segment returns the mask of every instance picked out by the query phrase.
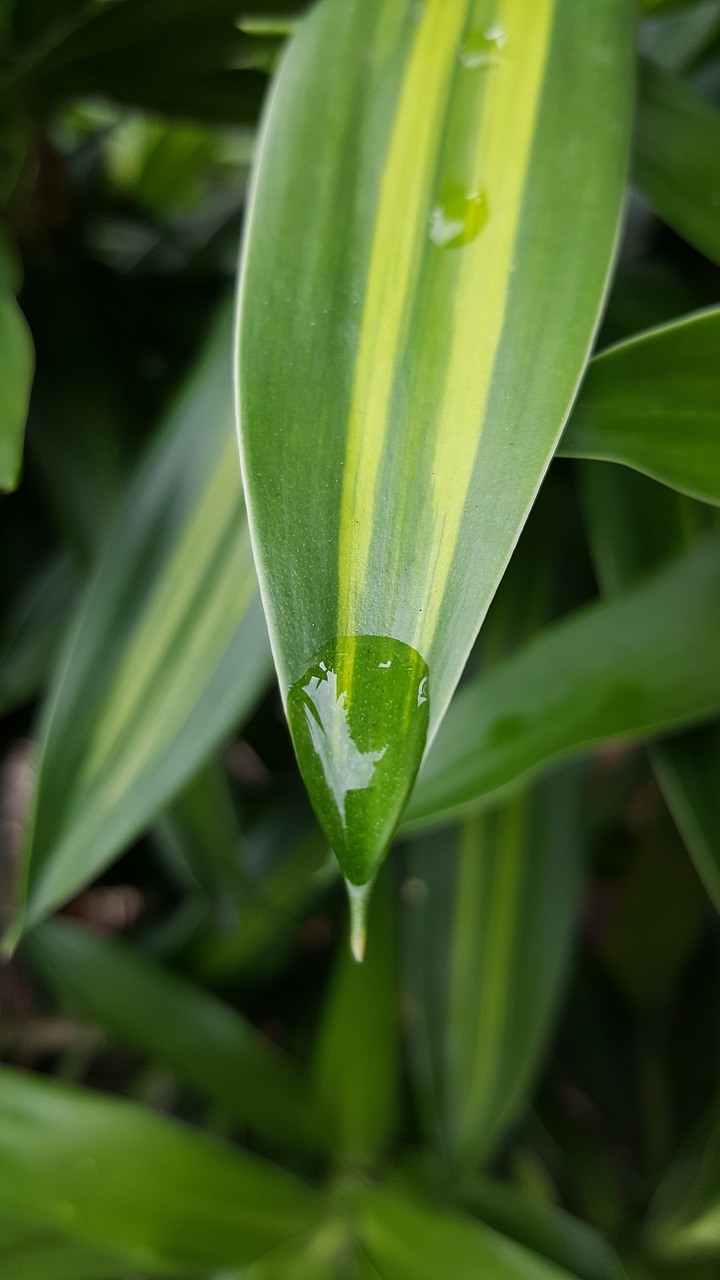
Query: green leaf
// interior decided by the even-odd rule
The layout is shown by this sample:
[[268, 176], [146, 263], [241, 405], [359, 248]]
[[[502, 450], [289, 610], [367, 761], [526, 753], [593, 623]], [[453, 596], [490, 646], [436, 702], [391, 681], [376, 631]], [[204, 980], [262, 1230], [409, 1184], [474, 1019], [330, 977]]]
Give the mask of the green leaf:
[[228, 1005], [142, 956], [138, 950], [106, 939], [59, 919], [45, 924], [31, 934], [22, 950], [42, 977], [71, 1008], [109, 1033], [170, 1068], [181, 1081], [207, 1094], [229, 1116], [279, 1144], [311, 1151], [323, 1149], [323, 1119], [298, 1068]]
[[459, 1164], [470, 1169], [491, 1152], [524, 1103], [542, 1059], [564, 981], [579, 908], [585, 858], [583, 815], [584, 772], [575, 766], [462, 825], [459, 843], [454, 928], [449, 942], [450, 958], [446, 1083], [446, 1108], [450, 1148]]
[[34, 356], [32, 339], [24, 317], [13, 296], [3, 291], [0, 295], [0, 490], [9, 491], [15, 489], [20, 479], [24, 433], [34, 366]]
[[388, 877], [382, 877], [369, 914], [369, 948], [367, 962], [360, 967], [345, 945], [341, 946], [324, 1013], [319, 1039], [315, 1073], [317, 1092], [329, 1115], [336, 1148], [346, 1163], [369, 1164], [382, 1155], [398, 1121], [400, 1066], [394, 904]]
[[463, 1207], [477, 1215], [482, 1221], [576, 1275], [579, 1280], [620, 1280], [621, 1270], [618, 1258], [608, 1243], [586, 1223], [574, 1217], [553, 1203], [522, 1193], [510, 1185], [485, 1178], [473, 1177], [463, 1183], [460, 1195]]
[[594, 603], [550, 627], [497, 667], [468, 684], [456, 697], [421, 774], [407, 813], [407, 828], [431, 825], [475, 808], [554, 761], [610, 739], [651, 737], [709, 718], [720, 710], [720, 670], [716, 658], [720, 621], [720, 535], [708, 535], [697, 546], [608, 603]]
[[635, 147], [635, 175], [639, 185], [658, 215], [685, 239], [708, 258], [720, 263], [720, 220], [717, 215], [720, 202], [720, 114], [703, 103], [677, 78], [648, 62], [640, 62], [640, 105]]
[[[587, 525], [602, 587], [609, 596], [636, 580], [648, 567], [668, 559], [677, 549], [691, 544], [709, 528], [720, 527], [719, 513], [630, 473], [603, 466], [582, 468], [582, 485]], [[720, 766], [720, 728], [716, 723], [653, 745], [651, 752], [652, 763], [669, 807], [707, 891], [720, 910], [720, 814], [718, 810], [717, 779]], [[705, 642], [717, 648], [717, 636]]]
[[720, 1253], [720, 1113], [716, 1103], [702, 1118], [690, 1140], [670, 1167], [657, 1190], [650, 1207], [646, 1225], [646, 1240], [655, 1253], [673, 1259], [688, 1256]]
[[131, 1103], [61, 1086], [43, 1079], [4, 1068], [0, 1069], [0, 1195], [7, 1210], [32, 1216], [38, 1224], [62, 1229], [79, 1242], [123, 1255], [129, 1268], [155, 1275], [193, 1276], [202, 1271], [244, 1264], [312, 1226], [321, 1206], [315, 1192], [281, 1170], [205, 1134], [153, 1114]]
[[382, 1280], [437, 1280], [438, 1275], [453, 1280], [572, 1280], [570, 1273], [557, 1267], [469, 1217], [444, 1213], [420, 1205], [395, 1193], [373, 1188], [361, 1196], [362, 1222], [362, 1241]]
[[244, 473], [256, 557], [278, 672], [299, 760], [312, 800], [352, 887], [370, 884], [397, 824], [422, 756], [442, 717], [557, 442], [589, 350], [615, 242], [628, 139], [633, 11], [631, 0], [506, 1], [501, 8], [480, 0], [322, 0], [298, 29], [277, 81], [265, 127], [246, 240], [239, 306], [239, 413]]
[[122, 1280], [127, 1274], [128, 1259], [72, 1240], [60, 1228], [39, 1224], [33, 1217], [9, 1213], [4, 1208], [0, 1213], [0, 1252], [3, 1264], [3, 1280], [71, 1280]]
[[585, 847], [582, 835], [583, 770], [574, 764], [536, 787], [461, 825], [449, 848], [447, 838], [427, 837], [410, 845], [404, 894], [408, 940], [409, 1022], [415, 1075], [425, 1096], [426, 1113], [438, 1116], [437, 1139], [453, 1165], [470, 1169], [489, 1158], [509, 1123], [515, 1119], [533, 1084], [561, 993], [580, 902]]
[[600, 353], [590, 363], [569, 425], [561, 440], [558, 452], [565, 456], [584, 457], [621, 463], [706, 502], [720, 503], [720, 309], [711, 309], [635, 336]]
[[75, 620], [42, 720], [40, 765], [33, 817], [24, 850], [15, 933], [37, 920], [92, 879], [148, 823], [253, 708], [269, 677], [269, 653], [243, 508], [232, 437], [229, 326], [225, 316], [124, 504]]

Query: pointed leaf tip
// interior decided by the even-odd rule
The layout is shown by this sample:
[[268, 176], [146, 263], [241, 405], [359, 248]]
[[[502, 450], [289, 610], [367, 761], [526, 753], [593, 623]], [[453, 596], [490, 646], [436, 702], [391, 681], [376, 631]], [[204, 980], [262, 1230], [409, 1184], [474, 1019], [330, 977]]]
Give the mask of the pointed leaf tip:
[[428, 670], [424, 661], [412, 647], [385, 636], [340, 637], [323, 647], [304, 676], [291, 687], [288, 696], [288, 718], [302, 774], [317, 813], [350, 886], [371, 884], [392, 839], [417, 773], [426, 743], [429, 709]]

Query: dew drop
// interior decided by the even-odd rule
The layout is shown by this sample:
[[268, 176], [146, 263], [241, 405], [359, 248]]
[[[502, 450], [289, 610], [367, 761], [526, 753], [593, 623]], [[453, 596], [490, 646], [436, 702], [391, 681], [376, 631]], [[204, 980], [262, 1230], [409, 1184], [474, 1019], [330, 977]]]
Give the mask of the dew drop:
[[483, 30], [469, 33], [462, 42], [459, 51], [459, 60], [464, 68], [471, 71], [491, 69], [502, 65], [504, 61], [504, 51], [507, 44], [507, 33], [501, 25], [497, 24]]
[[487, 196], [484, 191], [467, 193], [463, 187], [455, 183], [449, 183], [444, 188], [441, 201], [433, 208], [430, 218], [429, 235], [432, 242], [440, 248], [462, 248], [477, 238], [486, 225], [489, 215]]
[[322, 648], [302, 678], [290, 687], [287, 702], [288, 718], [298, 760], [312, 803], [348, 882], [354, 923], [353, 945], [357, 955], [362, 953], [362, 930], [368, 894], [396, 828], [419, 767], [426, 741], [429, 715], [428, 670], [423, 658], [410, 646], [386, 636], [339, 637]]

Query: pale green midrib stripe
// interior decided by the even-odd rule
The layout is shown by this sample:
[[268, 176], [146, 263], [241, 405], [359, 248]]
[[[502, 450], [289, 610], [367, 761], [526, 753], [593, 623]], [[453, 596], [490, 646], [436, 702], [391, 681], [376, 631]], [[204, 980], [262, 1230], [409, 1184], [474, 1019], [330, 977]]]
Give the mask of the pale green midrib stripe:
[[141, 615], [141, 619], [115, 676], [100, 720], [96, 725], [81, 777], [85, 783], [101, 772], [116, 745], [135, 719], [139, 709], [148, 697], [158, 673], [167, 659], [169, 649], [196, 605], [197, 583], [207, 574], [231, 523], [236, 524], [241, 542], [244, 526], [234, 442], [231, 436], [194, 514]]
[[[370, 260], [348, 427], [348, 437], [341, 498], [339, 548], [338, 635], [357, 635], [357, 604], [367, 571], [373, 525], [378, 475], [388, 426], [390, 395], [427, 237], [426, 215], [442, 126], [451, 80], [442, 74], [443, 65], [439, 49], [448, 61], [454, 58], [467, 13], [466, 0], [428, 0], [409, 59], [389, 145]], [[396, 232], [399, 225], [415, 227], [413, 235], [407, 237], [404, 257], [398, 249]], [[416, 109], [422, 86], [421, 111]]]

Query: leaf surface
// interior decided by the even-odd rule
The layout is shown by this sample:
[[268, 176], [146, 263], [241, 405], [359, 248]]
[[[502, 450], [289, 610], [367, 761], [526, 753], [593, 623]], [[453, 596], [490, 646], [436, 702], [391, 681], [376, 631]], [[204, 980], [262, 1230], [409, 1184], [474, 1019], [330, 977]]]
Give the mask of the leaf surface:
[[560, 442], [559, 454], [573, 457], [585, 457], [625, 464], [700, 500], [720, 504], [720, 310], [712, 309], [642, 333], [603, 351], [590, 362], [571, 420]]
[[231, 1007], [121, 943], [100, 938], [89, 931], [58, 919], [44, 924], [30, 935], [23, 950], [39, 973], [76, 1013], [100, 1025], [105, 1031], [169, 1067], [183, 1081], [215, 1100], [226, 1114], [278, 1143], [313, 1151], [322, 1148], [323, 1120], [298, 1067], [277, 1050]]
[[39, 1223], [59, 1227], [81, 1242], [124, 1255], [136, 1270], [155, 1275], [194, 1276], [199, 1272], [246, 1263], [312, 1226], [319, 1213], [319, 1197], [308, 1187], [277, 1168], [205, 1134], [148, 1112], [134, 1104], [59, 1085], [4, 1067], [0, 1073], [0, 1194], [6, 1209], [31, 1216]]
[[500, 0], [323, 0], [300, 26], [283, 64], [267, 116], [246, 239], [239, 305], [239, 414], [242, 457], [255, 552], [279, 677], [303, 774], [320, 817], [351, 886], [371, 883], [402, 811], [425, 747], [439, 725], [559, 437], [593, 337], [615, 241], [624, 175], [631, 90], [632, 5], [628, 1]]
[[28, 831], [19, 886], [19, 913], [31, 924], [90, 881], [163, 807], [256, 703], [271, 673], [267, 639], [255, 577], [232, 436], [229, 323], [224, 317], [125, 502], [79, 608], [42, 717], [40, 763], [33, 818]]
[[489, 798], [558, 759], [610, 739], [651, 737], [710, 718], [720, 710], [720, 665], [717, 642], [720, 626], [720, 535], [708, 534], [691, 551], [651, 574], [611, 602], [591, 604], [550, 627], [484, 676], [478, 677], [458, 693], [422, 772], [407, 812], [406, 828], [430, 825], [484, 804]]
[[704, 103], [676, 77], [647, 61], [640, 63], [640, 102], [635, 148], [635, 174], [637, 182], [659, 216], [699, 251], [717, 263], [720, 259], [720, 114]]

